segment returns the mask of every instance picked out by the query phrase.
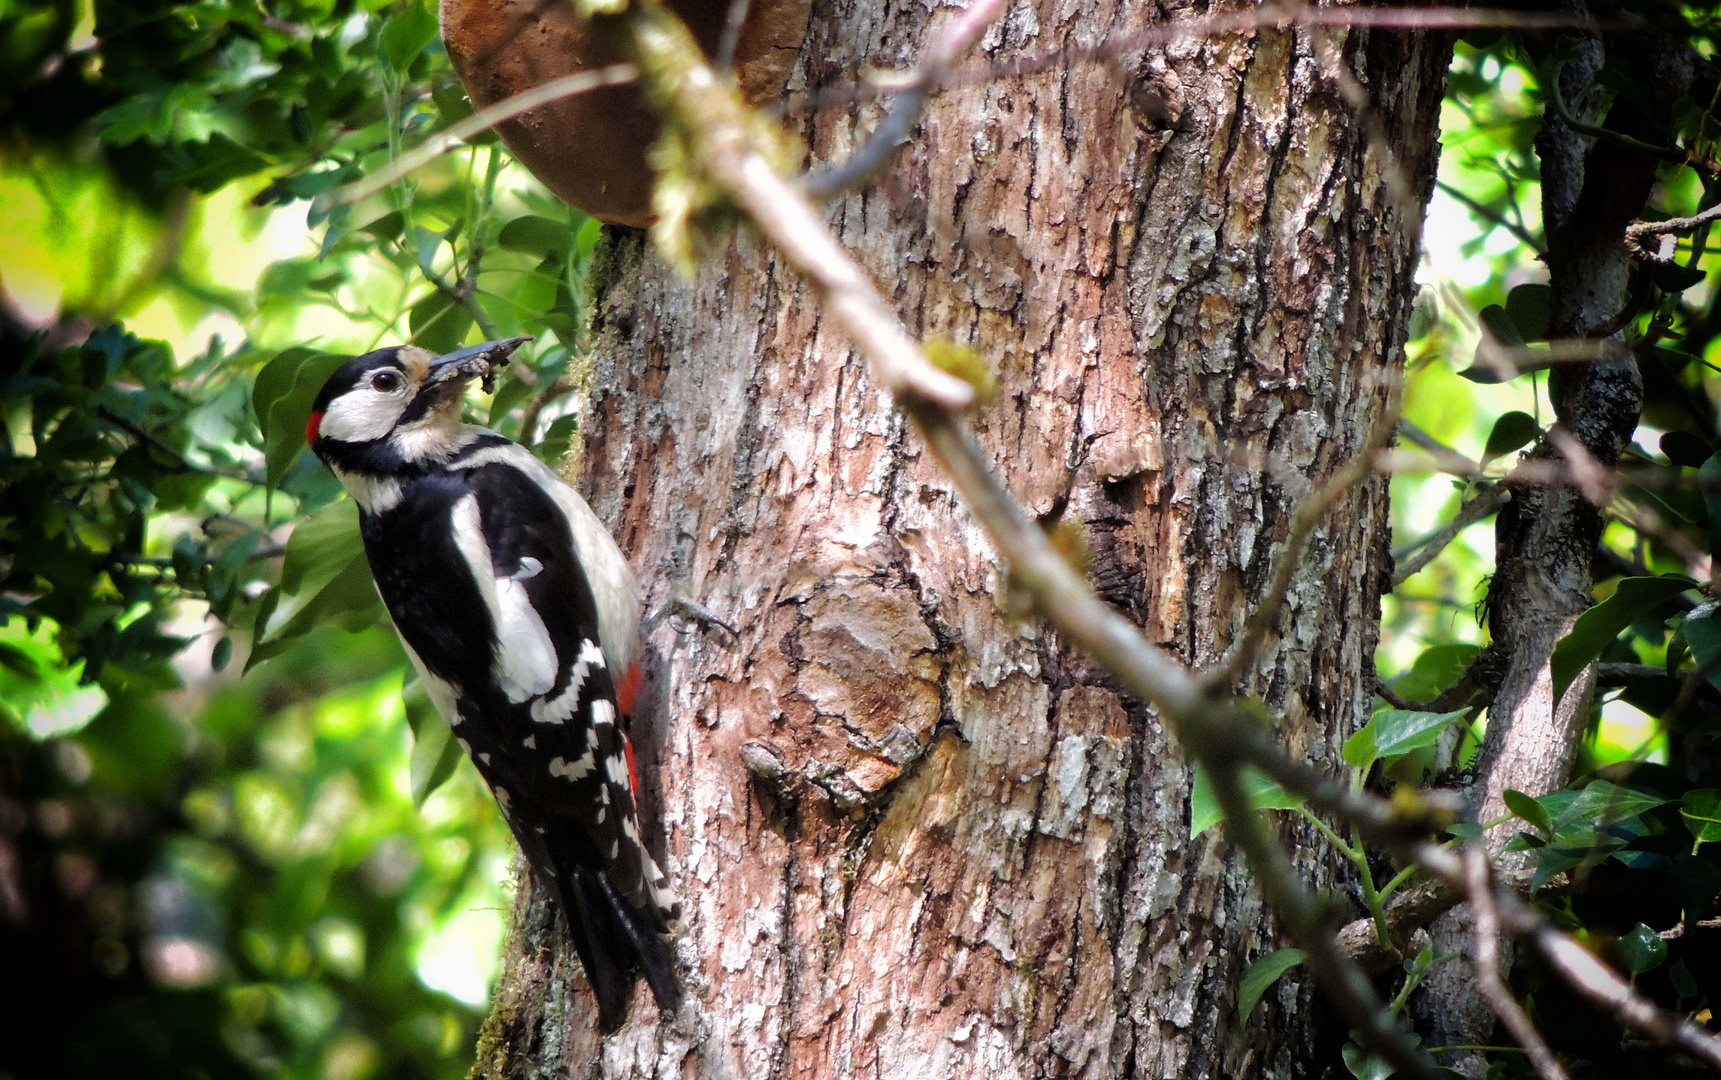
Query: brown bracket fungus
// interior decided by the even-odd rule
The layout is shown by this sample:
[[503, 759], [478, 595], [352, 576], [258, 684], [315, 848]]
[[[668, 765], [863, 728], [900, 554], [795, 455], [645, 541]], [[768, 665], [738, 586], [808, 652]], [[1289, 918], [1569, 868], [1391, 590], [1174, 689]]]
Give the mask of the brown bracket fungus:
[[[608, 87], [544, 104], [498, 125], [498, 133], [515, 158], [562, 200], [606, 222], [644, 227], [651, 222], [652, 175], [646, 152], [660, 129], [638, 85]], [[446, 51], [472, 102], [482, 108], [561, 77], [626, 61], [623, 46], [580, 18], [573, 4], [562, 0], [440, 0], [440, 18]], [[754, 105], [780, 98], [806, 28], [810, 6], [807, 0], [762, 0], [753, 4], [736, 46], [734, 70], [745, 98]], [[667, 6], [685, 21], [709, 56], [717, 51], [728, 9], [727, 0], [670, 0]]]

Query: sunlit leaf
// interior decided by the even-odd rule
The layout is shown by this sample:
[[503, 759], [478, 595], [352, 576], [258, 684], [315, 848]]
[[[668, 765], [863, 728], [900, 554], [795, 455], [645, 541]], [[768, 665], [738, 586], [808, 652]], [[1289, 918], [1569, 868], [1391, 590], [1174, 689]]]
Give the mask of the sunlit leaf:
[[1556, 645], [1550, 662], [1555, 700], [1559, 699], [1584, 667], [1597, 659], [1622, 631], [1661, 604], [1694, 587], [1694, 582], [1680, 574], [1658, 577], [1625, 578], [1619, 581], [1613, 594], [1580, 615], [1571, 632]]
[[1442, 713], [1386, 709], [1375, 713], [1366, 725], [1343, 743], [1343, 755], [1347, 763], [1358, 769], [1368, 769], [1376, 760], [1389, 759], [1416, 749], [1434, 745], [1443, 730], [1454, 721], [1466, 715], [1467, 709]]
[[[1306, 800], [1282, 788], [1277, 782], [1252, 767], [1242, 769], [1241, 782], [1245, 793], [1255, 810], [1293, 810], [1302, 807]], [[1205, 770], [1197, 763], [1192, 769], [1193, 779], [1191, 794], [1191, 838], [1198, 836], [1212, 826], [1223, 821], [1224, 816]]]
[[1697, 843], [1707, 843], [1721, 840], [1721, 793], [1713, 789], [1693, 789], [1683, 796], [1680, 814]]

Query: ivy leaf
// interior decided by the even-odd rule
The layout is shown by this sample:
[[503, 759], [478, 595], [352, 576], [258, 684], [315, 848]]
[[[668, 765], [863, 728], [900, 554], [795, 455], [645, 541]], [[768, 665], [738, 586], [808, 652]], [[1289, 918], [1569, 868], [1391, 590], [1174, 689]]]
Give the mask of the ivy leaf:
[[1244, 972], [1240, 981], [1238, 1003], [1239, 1018], [1246, 1022], [1265, 991], [1285, 973], [1306, 959], [1306, 952], [1296, 948], [1282, 948], [1261, 957], [1252, 963]]
[[1721, 453], [1712, 456], [1702, 464], [1697, 473], [1698, 488], [1703, 497], [1708, 515], [1708, 530], [1711, 556], [1721, 550]]
[[1578, 618], [1571, 632], [1556, 645], [1550, 663], [1552, 673], [1554, 700], [1559, 700], [1583, 668], [1593, 661], [1629, 626], [1666, 601], [1694, 587], [1694, 581], [1681, 575], [1668, 575], [1659, 577], [1622, 578], [1611, 596], [1587, 610]]
[[1467, 713], [1463, 709], [1445, 713], [1386, 709], [1374, 714], [1366, 725], [1343, 743], [1343, 755], [1347, 763], [1360, 770], [1366, 770], [1377, 760], [1395, 757], [1434, 744], [1445, 727]]
[[[1721, 620], [1716, 617], [1721, 606], [1710, 602], [1685, 617], [1675, 637], [1688, 648], [1699, 672], [1713, 685], [1721, 689]], [[1670, 666], [1676, 662], [1670, 645], [1669, 660]], [[1670, 673], [1678, 669], [1670, 667]]]
[[318, 353], [304, 359], [295, 372], [291, 388], [270, 405], [267, 433], [265, 437], [265, 484], [273, 491], [306, 447], [305, 429], [317, 394], [330, 375], [348, 360], [346, 356]]
[[410, 310], [408, 318], [409, 331], [413, 342], [436, 353], [445, 353], [459, 348], [474, 320], [468, 308], [437, 290], [433, 290], [415, 303]]
[[[1242, 786], [1252, 806], [1257, 810], [1293, 810], [1302, 807], [1305, 801], [1302, 797], [1286, 791], [1274, 780], [1252, 767], [1244, 767], [1241, 778]], [[1191, 839], [1195, 837], [1225, 819], [1205, 770], [1198, 764], [1193, 767], [1194, 774], [1191, 793]]]

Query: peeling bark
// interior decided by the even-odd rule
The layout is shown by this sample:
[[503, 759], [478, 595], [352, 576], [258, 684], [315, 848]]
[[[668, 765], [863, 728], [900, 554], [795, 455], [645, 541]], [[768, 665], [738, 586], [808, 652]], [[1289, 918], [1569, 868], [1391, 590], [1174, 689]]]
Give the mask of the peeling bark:
[[[1241, 1027], [1234, 990], [1246, 965], [1281, 942], [1242, 861], [1217, 830], [1189, 839], [1189, 769], [1163, 724], [1047, 633], [1013, 620], [1000, 598], [1004, 578], [978, 528], [797, 280], [745, 233], [682, 284], [626, 232], [611, 239], [581, 477], [657, 602], [687, 594], [742, 630], [737, 649], [663, 627], [633, 736], [647, 787], [645, 835], [664, 837], [663, 864], [684, 896], [688, 1007], [672, 1024], [651, 1016], [643, 986], [629, 1027], [600, 1043], [585, 983], [540, 902], [522, 897], [477, 1076], [1301, 1076], [1318, 1074], [1315, 992], [1293, 972]], [[1448, 47], [1419, 37], [1322, 29], [1187, 41], [1122, 59], [1123, 75], [1183, 93], [1177, 129], [1156, 131], [1130, 112], [1118, 69], [1092, 63], [943, 92], [881, 183], [831, 209], [831, 222], [918, 334], [970, 343], [996, 367], [1003, 392], [975, 427], [1013, 491], [1042, 519], [1081, 523], [1100, 591], [1166, 647], [1198, 666], [1218, 660], [1265, 587], [1297, 497], [1356, 453], [1387, 402], [1411, 306], [1420, 224], [1396, 210], [1387, 179], [1396, 166], [1427, 197]], [[1376, 479], [1342, 502], [1317, 531], [1278, 627], [1245, 687], [1270, 705], [1292, 750], [1337, 765], [1339, 744], [1367, 718], [1380, 593], [1388, 586], [1386, 484]], [[815, 11], [794, 83], [807, 90], [852, 82], [862, 63], [906, 64], [950, 11], [839, 0]], [[995, 59], [1098, 42], [1149, 23], [1139, 7], [1048, 3], [1017, 7], [981, 46]], [[1315, 33], [1351, 66], [1398, 145], [1375, 147], [1320, 60]], [[866, 136], [877, 108], [809, 116], [798, 131], [820, 160], [840, 156]], [[1338, 862], [1311, 831], [1285, 820], [1299, 867], [1318, 888], [1341, 885]]]

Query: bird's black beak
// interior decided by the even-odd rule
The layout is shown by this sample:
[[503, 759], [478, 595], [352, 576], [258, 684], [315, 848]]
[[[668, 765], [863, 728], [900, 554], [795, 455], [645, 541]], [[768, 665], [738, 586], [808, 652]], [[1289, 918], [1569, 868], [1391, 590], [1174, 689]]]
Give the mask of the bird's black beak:
[[530, 335], [488, 342], [466, 347], [438, 357], [430, 364], [426, 380], [426, 384], [434, 384], [460, 378], [484, 377], [508, 363], [510, 355], [522, 345], [533, 340]]

